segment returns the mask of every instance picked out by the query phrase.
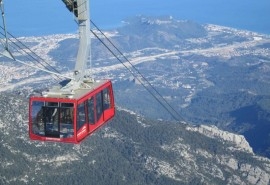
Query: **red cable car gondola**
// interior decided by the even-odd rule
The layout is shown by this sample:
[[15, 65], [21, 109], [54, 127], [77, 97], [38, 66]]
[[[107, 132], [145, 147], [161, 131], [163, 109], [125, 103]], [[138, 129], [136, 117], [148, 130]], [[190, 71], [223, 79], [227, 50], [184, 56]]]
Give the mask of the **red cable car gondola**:
[[74, 94], [70, 95], [60, 95], [47, 96], [46, 93], [42, 96], [34, 96], [30, 98], [29, 109], [29, 132], [30, 138], [34, 140], [51, 141], [75, 143], [79, 143], [85, 138], [113, 117], [115, 113], [112, 85], [110, 81], [101, 81], [90, 84], [89, 82], [89, 89], [88, 87], [76, 90]]

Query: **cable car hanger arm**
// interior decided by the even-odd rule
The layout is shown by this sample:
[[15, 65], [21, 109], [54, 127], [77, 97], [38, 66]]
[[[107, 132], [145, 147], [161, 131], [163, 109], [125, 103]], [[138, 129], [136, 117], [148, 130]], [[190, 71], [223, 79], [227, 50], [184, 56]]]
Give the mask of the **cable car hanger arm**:
[[86, 65], [90, 54], [91, 46], [90, 48], [91, 43], [90, 36], [90, 21], [89, 0], [62, 0], [62, 1], [66, 6], [69, 11], [73, 12], [74, 16], [79, 28], [79, 47], [75, 66], [74, 73], [74, 77], [77, 82], [83, 81], [83, 79], [86, 75]]
[[30, 67], [33, 68], [43, 71], [48, 73], [62, 77], [67, 79], [74, 80], [74, 78], [60, 74], [59, 73], [44, 69], [38, 67], [34, 65], [29, 64], [25, 62], [21, 61], [17, 59], [13, 59], [16, 61], [20, 63]]

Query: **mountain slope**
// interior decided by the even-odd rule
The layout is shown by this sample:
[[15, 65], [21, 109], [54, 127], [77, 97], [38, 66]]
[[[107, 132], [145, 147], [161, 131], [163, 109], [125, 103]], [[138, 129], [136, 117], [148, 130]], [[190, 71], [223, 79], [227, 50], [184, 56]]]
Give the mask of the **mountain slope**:
[[194, 184], [198, 183], [213, 184], [268, 184], [270, 177], [270, 161], [265, 158], [260, 158], [255, 155], [243, 136], [237, 135], [219, 130], [214, 127], [203, 126], [195, 127], [180, 123], [161, 121], [148, 120], [134, 113], [118, 109], [116, 117], [104, 127], [99, 130], [79, 145], [55, 143], [41, 143], [29, 140], [27, 130], [27, 96], [28, 92], [24, 92], [2, 93], [0, 97], [2, 104], [1, 108], [0, 127], [1, 155], [0, 180], [1, 184], [126, 184]]

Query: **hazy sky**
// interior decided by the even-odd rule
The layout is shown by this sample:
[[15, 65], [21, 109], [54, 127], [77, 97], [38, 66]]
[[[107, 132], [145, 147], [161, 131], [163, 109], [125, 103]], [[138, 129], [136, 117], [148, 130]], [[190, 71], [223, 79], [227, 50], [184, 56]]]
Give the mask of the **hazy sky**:
[[[102, 29], [112, 28], [120, 25], [122, 20], [128, 17], [139, 15], [167, 15], [171, 15], [178, 19], [187, 19], [202, 23], [211, 23], [256, 31], [264, 33], [270, 34], [270, 26], [269, 22], [270, 14], [270, 0], [199, 0], [162, 0], [94, 0], [90, 1], [91, 11], [91, 19]], [[5, 6], [5, 13], [7, 21], [7, 25], [10, 32], [16, 35], [38, 35], [58, 33], [65, 33], [74, 32], [78, 29], [73, 19], [72, 14], [68, 12], [61, 0], [4, 0]]]

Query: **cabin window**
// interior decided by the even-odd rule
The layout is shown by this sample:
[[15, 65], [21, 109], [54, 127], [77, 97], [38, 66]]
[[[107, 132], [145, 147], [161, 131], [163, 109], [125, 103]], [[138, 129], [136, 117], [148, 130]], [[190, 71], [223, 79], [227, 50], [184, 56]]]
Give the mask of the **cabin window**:
[[77, 112], [77, 132], [81, 127], [82, 129], [82, 127], [86, 122], [85, 107], [85, 105], [86, 104], [82, 103], [78, 105]]
[[45, 102], [33, 101], [32, 104], [32, 133], [41, 136], [49, 137], [62, 138], [68, 138], [73, 137], [74, 133], [73, 124], [73, 103], [62, 103], [62, 104], [58, 102]]
[[61, 104], [60, 113], [60, 131], [61, 137], [66, 138], [70, 138], [74, 136], [73, 119], [73, 104], [71, 103], [63, 103]]
[[59, 108], [57, 107], [43, 107], [43, 117], [45, 124], [45, 135], [49, 137], [60, 137], [60, 133], [59, 116]]
[[103, 90], [103, 106], [104, 110], [106, 110], [110, 108], [111, 106], [110, 96], [110, 92], [109, 88], [107, 88]]
[[92, 97], [88, 100], [87, 104], [88, 110], [88, 114], [89, 124], [95, 124], [95, 117], [94, 102], [94, 97]]
[[32, 124], [32, 133], [37, 135], [44, 136], [45, 134], [44, 127], [45, 129], [44, 125], [43, 116], [43, 111], [42, 107], [44, 106], [44, 102], [35, 101], [33, 102], [32, 103], [32, 112], [31, 114], [32, 118], [31, 116]]
[[103, 91], [99, 92], [96, 96], [96, 110], [97, 120], [100, 120], [101, 117], [103, 112], [103, 102], [102, 98], [103, 100], [102, 92]]

